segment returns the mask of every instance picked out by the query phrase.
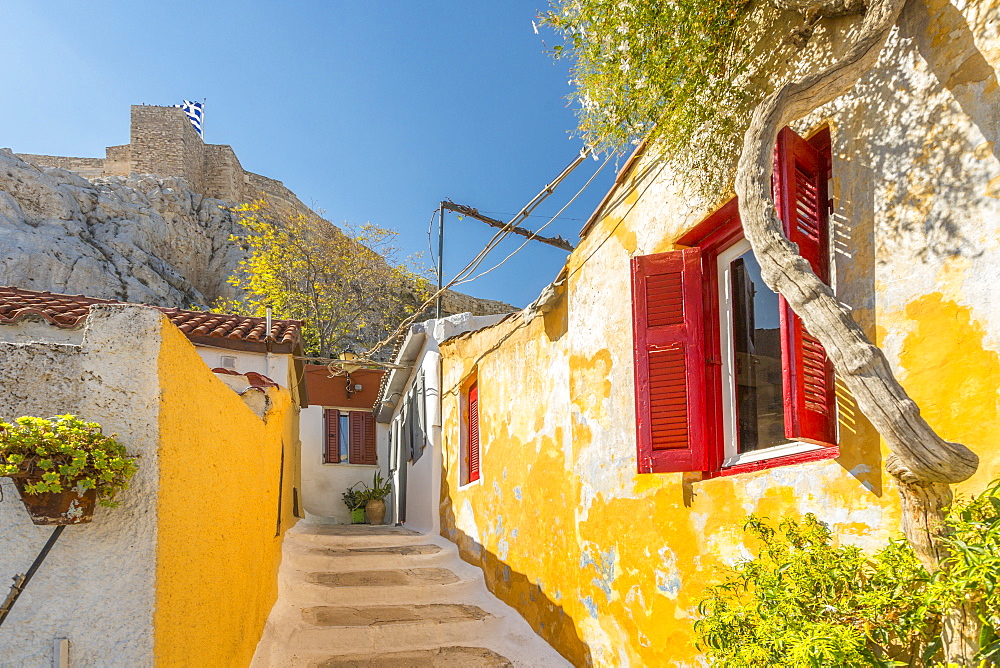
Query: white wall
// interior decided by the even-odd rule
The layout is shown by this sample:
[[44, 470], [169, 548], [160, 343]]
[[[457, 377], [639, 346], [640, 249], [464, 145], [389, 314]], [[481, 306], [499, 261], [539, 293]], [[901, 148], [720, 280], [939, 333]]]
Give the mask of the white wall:
[[[370, 486], [375, 471], [380, 470], [383, 477], [388, 478], [388, 433], [386, 425], [376, 423], [377, 465], [359, 465], [342, 463], [324, 464], [324, 434], [323, 413], [326, 407], [320, 406], [309, 406], [300, 412], [302, 502], [308, 517], [313, 521], [340, 523], [351, 523], [351, 515], [340, 496], [353, 484], [360, 481]], [[391, 523], [395, 519], [387, 512], [386, 522]], [[356, 408], [339, 408], [344, 411], [359, 410]], [[387, 498], [387, 508], [391, 506]]]
[[[391, 371], [382, 400], [393, 407], [387, 416], [379, 412], [379, 417], [387, 422], [386, 427], [399, 419], [407, 395], [420, 370], [424, 373], [426, 429], [427, 444], [421, 457], [415, 462], [406, 462], [406, 526], [421, 531], [439, 534], [440, 520], [442, 452], [441, 431], [441, 369], [438, 343], [454, 336], [496, 324], [508, 315], [472, 316], [469, 312], [413, 325], [408, 336], [395, 361], [407, 368]], [[401, 478], [397, 471], [393, 480], [394, 491], [400, 487]], [[394, 505], [399, 500], [394, 496]]]
[[[440, 480], [442, 464], [440, 401], [440, 357], [436, 342], [428, 338], [421, 356], [420, 369], [424, 371], [425, 403], [427, 431], [426, 435], [427, 441], [423, 454], [415, 463], [407, 463], [406, 526], [419, 531], [425, 531], [438, 534], [440, 525]], [[411, 375], [410, 386], [414, 382]]]
[[266, 376], [280, 385], [287, 388], [294, 388], [295, 383], [290, 374], [292, 367], [290, 365], [291, 355], [285, 354], [272, 354], [231, 350], [205, 346], [195, 344], [198, 353], [210, 368], [216, 368], [223, 367], [222, 356], [236, 357], [236, 366], [235, 371], [242, 374], [249, 372], [255, 372]]
[[[152, 618], [155, 600], [158, 409], [159, 396], [158, 361], [162, 315], [153, 309], [133, 306], [94, 306], [81, 345], [53, 343], [0, 343], [0, 417], [47, 416], [69, 412], [100, 423], [107, 433], [115, 433], [131, 454], [140, 456], [139, 467], [130, 488], [118, 496], [122, 506], [114, 509], [97, 508], [93, 523], [67, 527], [0, 629], [0, 666], [7, 668], [50, 668], [53, 660], [53, 639], [69, 638], [73, 666], [151, 666], [153, 661]], [[54, 528], [32, 525], [10, 478], [0, 478], [4, 499], [0, 506], [0, 596], [5, 596], [11, 576], [26, 571]]]

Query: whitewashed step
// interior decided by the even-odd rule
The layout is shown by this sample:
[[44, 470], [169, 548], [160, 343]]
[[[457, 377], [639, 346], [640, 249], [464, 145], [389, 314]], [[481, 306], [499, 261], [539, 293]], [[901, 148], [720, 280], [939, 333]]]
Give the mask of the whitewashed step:
[[298, 573], [282, 576], [282, 587], [288, 587], [284, 591], [302, 605], [363, 605], [444, 603], [459, 601], [475, 594], [478, 583], [460, 576], [448, 569], [419, 567], [406, 569], [390, 569], [358, 571]]
[[386, 653], [345, 655], [313, 660], [309, 665], [318, 668], [512, 668], [513, 664], [508, 659], [486, 648], [477, 647], [449, 646], [425, 650]]
[[289, 646], [297, 649], [314, 651], [319, 648], [334, 654], [373, 652], [393, 652], [429, 649], [464, 643], [487, 635], [502, 633], [502, 624], [492, 615], [477, 606], [464, 604], [430, 604], [426, 605], [382, 606], [317, 606], [301, 610], [301, 623], [296, 624], [289, 638]]
[[325, 546], [298, 542], [286, 545], [284, 560], [290, 567], [307, 572], [325, 571], [330, 572], [341, 572], [380, 569], [406, 568], [416, 566], [431, 567], [448, 562], [453, 556], [439, 546], [426, 542], [409, 545], [364, 547]]

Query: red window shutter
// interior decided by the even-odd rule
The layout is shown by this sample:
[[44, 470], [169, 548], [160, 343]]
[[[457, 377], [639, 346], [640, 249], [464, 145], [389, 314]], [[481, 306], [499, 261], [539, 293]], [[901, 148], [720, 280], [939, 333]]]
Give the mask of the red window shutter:
[[[775, 188], [777, 209], [789, 239], [798, 245], [800, 254], [809, 261], [818, 277], [829, 283], [827, 174], [829, 157], [787, 127], [779, 133], [776, 155]], [[819, 341], [810, 335], [789, 305], [781, 298], [781, 325], [785, 434], [788, 438], [832, 446], [836, 441], [836, 420], [834, 376], [833, 369]]]
[[325, 449], [324, 456], [324, 463], [339, 463], [339, 441], [338, 437], [339, 417], [339, 411], [335, 410], [325, 409], [324, 414]]
[[363, 432], [363, 443], [362, 454], [360, 463], [373, 465], [377, 463], [376, 438], [376, 432], [375, 421], [373, 413], [362, 412]]
[[632, 283], [638, 467], [640, 473], [651, 472], [700, 471], [709, 469], [710, 455], [707, 439], [706, 366], [702, 288], [701, 249], [693, 248], [678, 251], [632, 258]]
[[351, 411], [349, 414], [350, 434], [349, 443], [349, 462], [353, 464], [360, 464], [364, 463], [364, 419], [365, 413], [361, 411]]
[[469, 443], [468, 462], [468, 482], [472, 482], [478, 480], [480, 476], [480, 443], [478, 397], [478, 383], [474, 383], [470, 388], [468, 397], [469, 415], [468, 445]]

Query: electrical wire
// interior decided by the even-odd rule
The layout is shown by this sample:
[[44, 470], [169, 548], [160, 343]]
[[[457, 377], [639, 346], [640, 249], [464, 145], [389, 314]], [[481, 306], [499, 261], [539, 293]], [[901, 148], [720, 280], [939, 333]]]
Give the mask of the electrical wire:
[[438, 214], [439, 209], [434, 209], [431, 214], [427, 230], [427, 236], [429, 255], [430, 259], [434, 262], [435, 275], [438, 267], [437, 262], [441, 261], [440, 258], [436, 258], [433, 248], [432, 239], [432, 230], [435, 216]]
[[[548, 226], [558, 219], [559, 215], [569, 207], [588, 187], [610, 161], [615, 154], [611, 152], [605, 160], [589, 179], [577, 192], [551, 219], [536, 230], [535, 231], [536, 235], [542, 231]], [[459, 285], [473, 281], [491, 272], [499, 267], [525, 247], [534, 237], [529, 237], [519, 246], [502, 260], [490, 268], [470, 278], [453, 283], [452, 285]]]
[[[476, 270], [490, 252], [500, 244], [520, 219], [529, 216], [532, 210], [548, 197], [569, 173], [585, 160], [592, 152], [591, 147], [585, 147], [575, 159], [564, 170], [513, 217], [504, 227], [500, 229], [479, 253], [450, 281], [432, 294], [417, 308], [413, 314], [402, 321], [393, 332], [363, 353], [360, 357], [365, 360], [401, 334], [403, 330], [417, 320], [430, 305], [447, 290]], [[582, 189], [573, 199], [581, 193]], [[563, 207], [560, 213], [567, 207]]]

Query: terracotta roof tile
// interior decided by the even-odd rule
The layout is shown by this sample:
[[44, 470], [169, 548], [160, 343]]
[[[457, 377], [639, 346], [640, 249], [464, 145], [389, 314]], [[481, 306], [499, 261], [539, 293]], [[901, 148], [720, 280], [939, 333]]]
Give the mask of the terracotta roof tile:
[[[266, 347], [264, 336], [266, 325], [265, 318], [203, 312], [152, 306], [167, 316], [169, 320], [194, 342], [223, 347], [233, 347], [236, 343], [240, 349], [265, 351]], [[28, 315], [36, 315], [61, 328], [70, 328], [79, 325], [87, 316], [93, 304], [127, 304], [125, 302], [75, 295], [66, 295], [48, 292], [40, 292], [0, 286], [0, 324], [12, 323]], [[289, 352], [300, 343], [302, 321], [276, 319], [272, 321], [272, 349], [280, 346], [279, 352]]]

